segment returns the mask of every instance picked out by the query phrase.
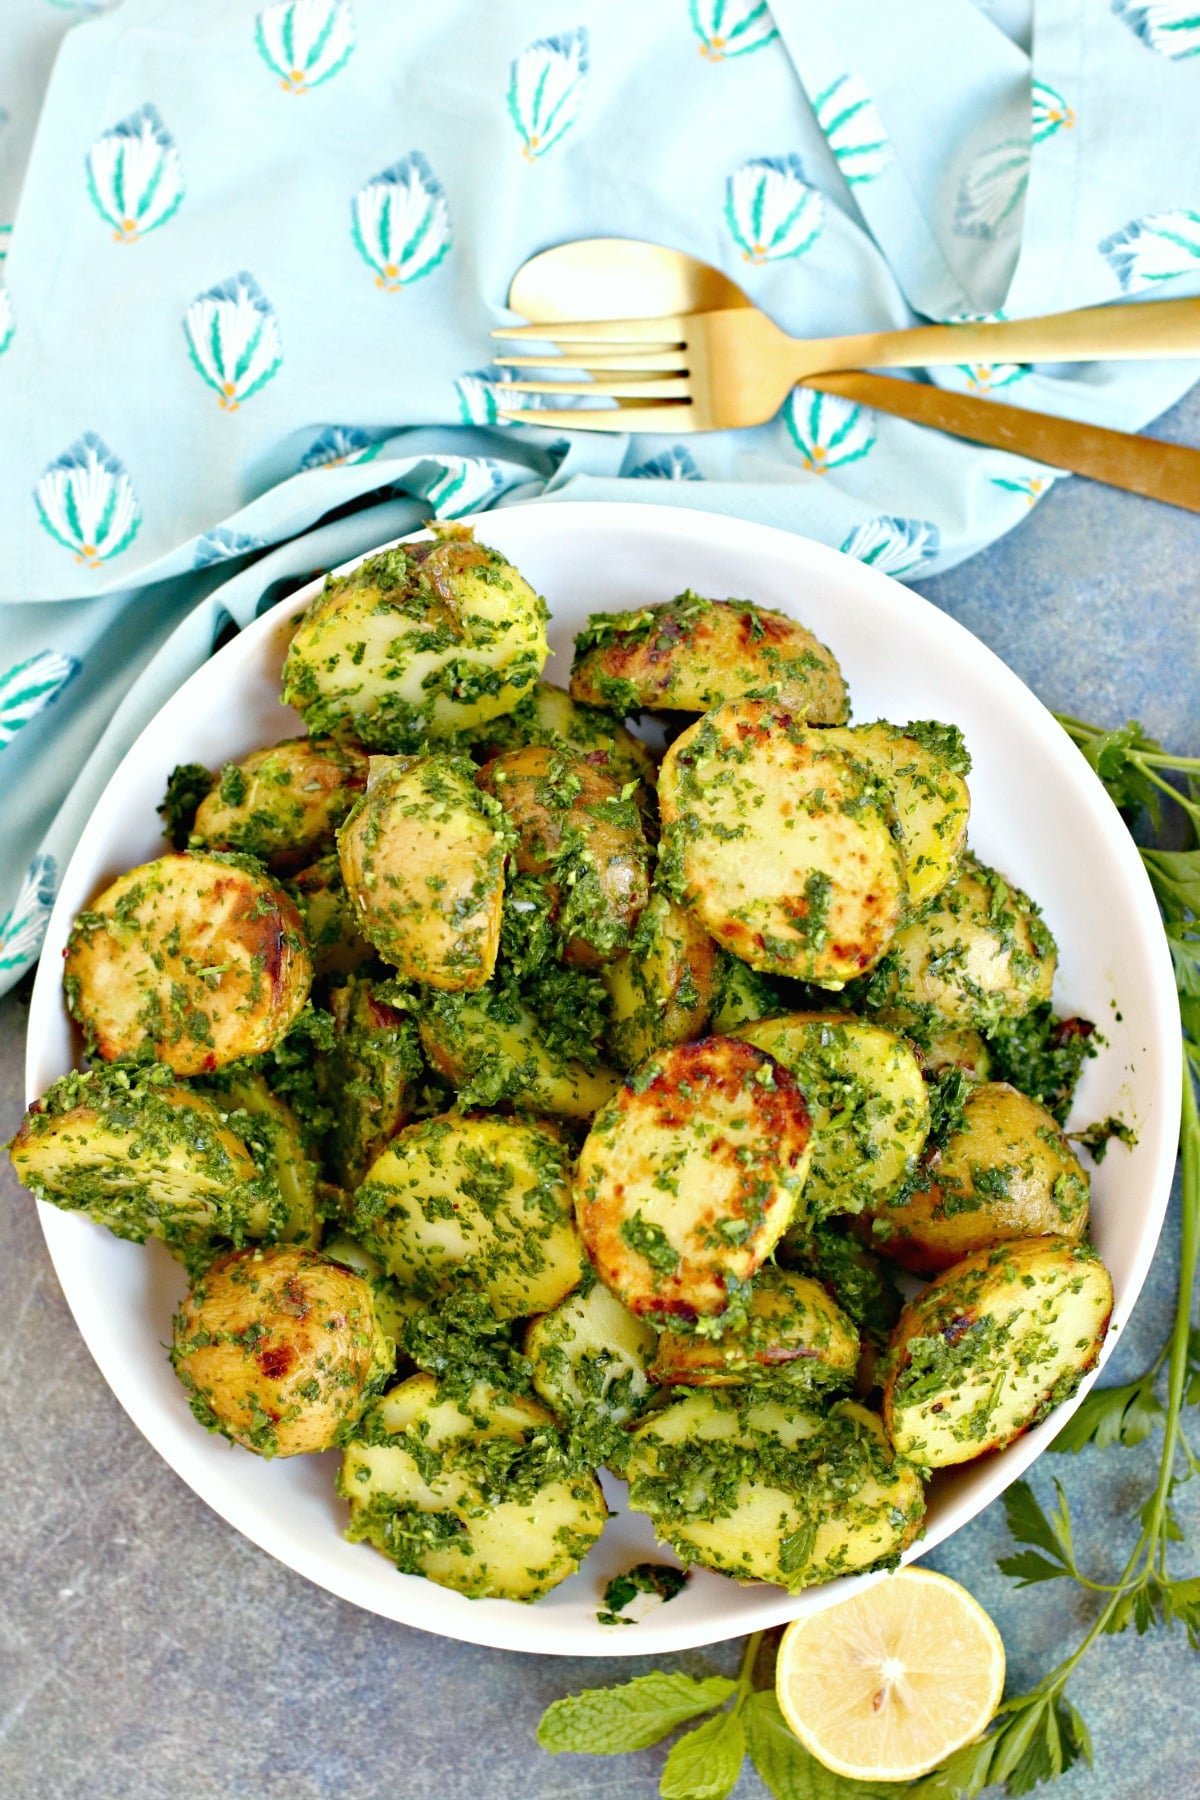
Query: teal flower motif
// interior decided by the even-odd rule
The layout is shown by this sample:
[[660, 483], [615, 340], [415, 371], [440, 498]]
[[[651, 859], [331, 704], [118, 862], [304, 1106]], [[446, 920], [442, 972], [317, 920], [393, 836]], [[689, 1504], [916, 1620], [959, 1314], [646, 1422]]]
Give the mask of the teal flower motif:
[[542, 396], [519, 393], [506, 385], [488, 370], [479, 370], [458, 378], [455, 383], [461, 423], [480, 426], [506, 425], [510, 422], [500, 418], [501, 412], [537, 408], [543, 404]]
[[428, 459], [427, 463], [412, 474], [412, 486], [426, 499], [437, 519], [454, 519], [485, 508], [492, 504], [504, 486], [504, 477], [500, 467], [493, 459], [447, 455]]
[[692, 28], [699, 41], [700, 54], [712, 61], [727, 60], [756, 51], [777, 38], [778, 33], [766, 0], [688, 0]]
[[194, 570], [199, 570], [267, 548], [266, 540], [222, 526], [203, 535], [197, 542], [194, 553], [192, 566]]
[[954, 231], [958, 236], [993, 239], [1006, 227], [1013, 228], [1028, 185], [1031, 146], [1026, 140], [1010, 139], [993, 146], [976, 159], [960, 184], [955, 208]]
[[282, 363], [282, 347], [276, 313], [249, 272], [243, 271], [196, 296], [185, 315], [183, 326], [192, 365], [207, 385], [217, 393], [222, 410], [233, 412], [275, 376]]
[[134, 242], [167, 222], [178, 209], [185, 192], [178, 150], [154, 106], [146, 104], [99, 136], [92, 145], [85, 160], [88, 194], [97, 212], [113, 229], [113, 235], [119, 242]]
[[331, 79], [345, 65], [355, 46], [355, 25], [349, 0], [283, 0], [259, 13], [256, 19], [256, 44], [261, 57], [280, 79], [280, 86], [288, 93], [305, 93]]
[[745, 259], [756, 264], [799, 256], [810, 249], [822, 231], [823, 201], [819, 192], [807, 184], [799, 157], [756, 158], [742, 165], [727, 181], [725, 212], [727, 224]]
[[20, 886], [12, 908], [0, 923], [0, 971], [9, 971], [31, 963], [40, 950], [56, 893], [57, 871], [54, 858], [44, 853], [35, 856]]
[[375, 285], [386, 291], [397, 291], [433, 271], [448, 253], [452, 241], [449, 211], [442, 187], [422, 155], [415, 150], [364, 184], [352, 201], [352, 238], [362, 258], [375, 272]]
[[852, 73], [840, 77], [818, 95], [814, 103], [816, 118], [845, 179], [852, 186], [874, 180], [894, 159], [894, 152], [878, 111], [860, 78]]
[[991, 477], [991, 484], [1004, 491], [1020, 494], [1024, 496], [1030, 508], [1053, 486], [1054, 474], [1038, 474], [1019, 477]]
[[33, 497], [41, 525], [63, 547], [74, 552], [76, 560], [96, 569], [126, 548], [135, 537], [142, 520], [141, 508], [124, 466], [97, 434], [88, 431], [48, 466], [35, 486]]
[[675, 445], [668, 450], [639, 464], [628, 472], [631, 479], [652, 479], [672, 481], [699, 481], [703, 479], [701, 472], [689, 450], [681, 445]]
[[7, 747], [17, 732], [53, 702], [82, 667], [77, 657], [46, 649], [7, 670], [0, 678], [0, 751]]
[[1112, 0], [1112, 11], [1151, 49], [1173, 60], [1181, 60], [1200, 54], [1200, 9], [1195, 0]]
[[1125, 227], [1101, 241], [1098, 248], [1113, 269], [1124, 291], [1133, 291], [1185, 274], [1196, 274], [1200, 265], [1200, 212], [1178, 209], [1151, 214], [1129, 222]]
[[807, 468], [818, 475], [861, 459], [869, 453], [876, 440], [874, 416], [869, 409], [838, 396], [826, 395], [797, 386], [789, 396], [782, 412], [786, 427]]
[[372, 436], [360, 428], [351, 426], [330, 426], [320, 433], [305, 453], [299, 465], [300, 472], [323, 467], [363, 463], [375, 459], [382, 447], [383, 439]]
[[848, 535], [840, 547], [842, 551], [894, 577], [909, 576], [937, 556], [940, 548], [940, 533], [937, 526], [928, 521], [882, 515], [865, 522]]
[[0, 286], [0, 355], [9, 347], [15, 332], [15, 322], [10, 295], [6, 287]]
[[1033, 80], [1031, 92], [1032, 124], [1032, 139], [1035, 144], [1043, 141], [1060, 131], [1073, 129], [1076, 123], [1077, 115], [1061, 94], [1047, 83]]
[[578, 116], [588, 65], [588, 33], [581, 27], [563, 34], [534, 41], [512, 62], [506, 103], [510, 116], [523, 145], [523, 153], [529, 162], [540, 158], [560, 140]]

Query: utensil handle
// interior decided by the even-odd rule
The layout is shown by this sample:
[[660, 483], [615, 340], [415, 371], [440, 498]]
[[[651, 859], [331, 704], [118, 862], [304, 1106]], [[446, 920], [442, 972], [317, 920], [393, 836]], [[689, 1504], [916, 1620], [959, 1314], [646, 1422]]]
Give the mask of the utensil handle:
[[1063, 362], [1157, 358], [1200, 358], [1200, 298], [1095, 307], [1036, 318], [926, 326], [799, 343], [797, 347], [808, 366], [829, 370], [945, 364], [1012, 362]]
[[1042, 463], [1194, 512], [1200, 512], [1200, 449], [1177, 445], [955, 393], [914, 382], [861, 372], [806, 377], [805, 386], [844, 397], [977, 443], [1031, 457]]

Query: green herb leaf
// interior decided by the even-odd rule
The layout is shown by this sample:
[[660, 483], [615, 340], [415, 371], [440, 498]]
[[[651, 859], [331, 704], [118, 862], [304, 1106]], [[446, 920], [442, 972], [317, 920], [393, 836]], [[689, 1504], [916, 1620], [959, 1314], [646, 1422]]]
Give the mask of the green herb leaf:
[[1057, 1453], [1075, 1453], [1091, 1443], [1102, 1449], [1117, 1443], [1132, 1448], [1145, 1441], [1156, 1423], [1164, 1417], [1164, 1410], [1153, 1389], [1153, 1375], [1149, 1372], [1134, 1381], [1117, 1387], [1093, 1389], [1055, 1438], [1050, 1448]]
[[709, 1719], [680, 1738], [671, 1749], [664, 1766], [659, 1789], [662, 1800], [725, 1800], [736, 1783], [742, 1767], [746, 1746], [742, 1720], [737, 1710], [729, 1710]]
[[723, 1705], [737, 1685], [723, 1676], [695, 1679], [679, 1672], [653, 1671], [616, 1687], [589, 1689], [550, 1704], [539, 1723], [537, 1735], [541, 1747], [555, 1754], [567, 1751], [601, 1755], [644, 1749], [658, 1742], [677, 1726]]
[[747, 1745], [754, 1767], [774, 1800], [894, 1800], [897, 1790], [893, 1784], [872, 1784], [855, 1781], [830, 1772], [805, 1749], [789, 1728], [771, 1691], [761, 1690], [751, 1695], [742, 1712]]

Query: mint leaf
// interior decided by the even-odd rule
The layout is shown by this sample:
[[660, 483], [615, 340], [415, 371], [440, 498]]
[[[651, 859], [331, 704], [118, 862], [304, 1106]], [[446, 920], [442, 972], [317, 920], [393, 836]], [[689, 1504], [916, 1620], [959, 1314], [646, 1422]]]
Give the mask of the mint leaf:
[[709, 1719], [680, 1738], [672, 1748], [665, 1763], [659, 1789], [662, 1800], [725, 1800], [737, 1781], [744, 1760], [746, 1745], [742, 1721], [737, 1711], [730, 1710]]
[[751, 1695], [742, 1712], [747, 1746], [756, 1771], [775, 1800], [896, 1800], [898, 1790], [891, 1784], [868, 1784], [842, 1777], [826, 1769], [803, 1746], [788, 1727], [773, 1693], [763, 1689]]
[[590, 1689], [552, 1703], [543, 1715], [536, 1734], [541, 1747], [554, 1754], [565, 1751], [606, 1756], [653, 1746], [678, 1725], [721, 1706], [735, 1690], [736, 1682], [723, 1677], [693, 1678], [681, 1673], [654, 1671], [615, 1687]]

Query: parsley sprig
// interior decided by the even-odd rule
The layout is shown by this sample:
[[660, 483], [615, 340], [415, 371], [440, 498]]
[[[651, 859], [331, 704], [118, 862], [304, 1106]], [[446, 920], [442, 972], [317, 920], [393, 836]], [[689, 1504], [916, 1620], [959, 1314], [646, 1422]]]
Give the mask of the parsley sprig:
[[1110, 731], [1062, 715], [1059, 720], [1133, 827], [1146, 820], [1157, 834], [1172, 824], [1180, 847], [1139, 847], [1162, 914], [1179, 993], [1185, 1052], [1181, 1133], [1182, 1213], [1179, 1289], [1171, 1331], [1157, 1356], [1136, 1378], [1118, 1386], [1093, 1389], [1055, 1440], [1052, 1450], [1072, 1454], [1085, 1446], [1137, 1448], [1162, 1428], [1156, 1483], [1138, 1511], [1139, 1534], [1116, 1580], [1102, 1580], [1079, 1564], [1067, 1492], [1056, 1478], [1054, 1504], [1047, 1513], [1023, 1480], [1004, 1495], [1007, 1524], [1017, 1547], [999, 1566], [1020, 1587], [1066, 1579], [1094, 1597], [1095, 1617], [1078, 1646], [1028, 1691], [1004, 1701], [989, 1732], [916, 1784], [873, 1786], [833, 1775], [814, 1760], [789, 1731], [770, 1688], [754, 1686], [762, 1633], [749, 1638], [737, 1680], [654, 1671], [615, 1687], [593, 1690], [553, 1703], [541, 1720], [538, 1740], [547, 1750], [608, 1754], [650, 1747], [692, 1719], [704, 1719], [677, 1740], [666, 1759], [659, 1790], [662, 1800], [724, 1800], [737, 1781], [746, 1752], [774, 1800], [877, 1800], [906, 1794], [908, 1800], [971, 1800], [993, 1784], [1018, 1797], [1094, 1756], [1087, 1726], [1065, 1692], [1076, 1669], [1101, 1637], [1180, 1623], [1192, 1649], [1200, 1649], [1200, 1578], [1172, 1574], [1170, 1557], [1183, 1535], [1170, 1503], [1180, 1484], [1200, 1472], [1200, 1456], [1183, 1429], [1184, 1408], [1200, 1403], [1200, 1328], [1192, 1322], [1200, 1249], [1200, 953], [1200, 759], [1169, 755], [1134, 722]]

